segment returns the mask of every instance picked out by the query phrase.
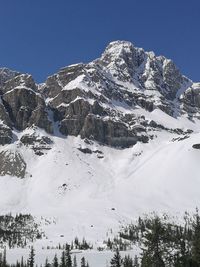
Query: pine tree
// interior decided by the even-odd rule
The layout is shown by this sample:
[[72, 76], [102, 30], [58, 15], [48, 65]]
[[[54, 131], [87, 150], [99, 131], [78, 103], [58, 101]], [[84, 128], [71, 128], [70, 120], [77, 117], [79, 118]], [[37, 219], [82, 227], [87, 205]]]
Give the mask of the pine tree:
[[50, 262], [49, 264], [48, 258], [46, 258], [44, 267], [50, 267]]
[[193, 233], [194, 231], [193, 236], [194, 234], [192, 245], [192, 257], [195, 263], [196, 262], [200, 267], [200, 217], [198, 213], [198, 209], [197, 208], [196, 213], [194, 218], [193, 227]]
[[59, 266], [58, 261], [57, 255], [55, 254], [53, 261], [53, 267], [58, 267]]
[[23, 267], [24, 267], [24, 260], [22, 255], [21, 260], [20, 266]]
[[125, 256], [123, 260], [123, 267], [133, 267], [133, 262], [132, 258], [128, 255], [129, 256]]
[[142, 254], [141, 267], [148, 267], [153, 266], [152, 263], [152, 258], [147, 254], [149, 253], [145, 251], [144, 250]]
[[35, 251], [32, 245], [31, 249], [28, 260], [28, 267], [34, 267], [35, 255]]
[[0, 267], [2, 267], [3, 259], [2, 261], [3, 257], [3, 256], [1, 252], [0, 253]]
[[107, 246], [111, 251], [112, 249], [113, 244], [110, 239], [111, 238], [108, 238], [107, 245]]
[[73, 267], [77, 267], [77, 261], [76, 256], [74, 256], [73, 261]]
[[113, 267], [121, 267], [122, 261], [119, 251], [119, 249], [117, 248], [115, 253], [113, 257], [110, 262], [110, 266]]
[[60, 266], [61, 267], [66, 267], [66, 262], [65, 255], [65, 251], [62, 251], [61, 255]]
[[71, 250], [75, 249], [74, 248], [74, 244], [72, 240], [71, 245]]
[[75, 249], [79, 248], [79, 241], [77, 237], [76, 237], [74, 241]]
[[3, 253], [2, 266], [5, 267], [7, 266], [7, 263], [6, 254], [7, 256], [6, 252], [6, 248], [5, 246]]
[[143, 252], [142, 263], [142, 267], [147, 267], [145, 266], [152, 267], [165, 267], [164, 261], [163, 261], [162, 257], [164, 253], [163, 240], [165, 234], [165, 230], [159, 218], [155, 217], [152, 221], [149, 226], [149, 229], [144, 234], [145, 239], [144, 244], [146, 248], [145, 248]]
[[133, 265], [133, 267], [139, 267], [139, 263], [137, 255], [135, 255]]
[[85, 258], [83, 256], [81, 259], [81, 267], [87, 267], [86, 264]]
[[72, 262], [70, 252], [70, 246], [68, 245], [66, 245], [65, 255], [66, 267], [72, 267]]

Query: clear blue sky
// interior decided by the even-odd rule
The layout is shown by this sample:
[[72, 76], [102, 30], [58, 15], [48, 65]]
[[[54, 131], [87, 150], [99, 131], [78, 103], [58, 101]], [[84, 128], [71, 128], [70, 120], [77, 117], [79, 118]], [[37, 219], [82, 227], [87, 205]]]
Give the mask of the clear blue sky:
[[82, 62], [87, 62], [100, 56], [106, 45], [111, 41], [120, 39], [132, 41], [136, 46], [145, 48], [147, 50], [152, 50], [158, 55], [162, 54], [174, 60], [183, 73], [195, 81], [200, 81], [200, 0], [0, 0], [0, 66], [4, 66], [24, 72], [30, 72], [38, 82], [44, 81], [48, 75], [56, 72], [59, 68], [73, 63]]

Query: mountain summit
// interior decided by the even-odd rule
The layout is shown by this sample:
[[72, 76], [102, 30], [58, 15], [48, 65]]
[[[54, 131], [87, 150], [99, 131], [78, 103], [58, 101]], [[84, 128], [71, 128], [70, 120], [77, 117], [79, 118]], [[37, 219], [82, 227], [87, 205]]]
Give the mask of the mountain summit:
[[[144, 126], [142, 119], [135, 115], [134, 111], [139, 107], [151, 112], [157, 108], [174, 117], [183, 115], [191, 119], [198, 117], [200, 104], [199, 99], [199, 84], [194, 83], [180, 73], [180, 72], [173, 62], [162, 56], [157, 57], [153, 52], [146, 52], [142, 49], [136, 47], [129, 42], [123, 41], [117, 41], [109, 44], [100, 58], [88, 64], [76, 64], [62, 69], [57, 73], [47, 79], [45, 83], [40, 86], [36, 84], [30, 75], [10, 71], [7, 69], [1, 69], [0, 74], [0, 86], [2, 103], [0, 117], [2, 121], [2, 127], [8, 126], [11, 129], [23, 130], [33, 125], [37, 126], [44, 129], [49, 133], [53, 133], [53, 126], [54, 122], [58, 122], [60, 132], [65, 135], [81, 136], [81, 137], [95, 140], [103, 144], [124, 147], [134, 145], [137, 141], [147, 142], [149, 138], [145, 127], [139, 127], [139, 131], [134, 127], [134, 124]], [[2, 144], [6, 143], [3, 137]], [[124, 111], [121, 111], [122, 106], [124, 106]]]

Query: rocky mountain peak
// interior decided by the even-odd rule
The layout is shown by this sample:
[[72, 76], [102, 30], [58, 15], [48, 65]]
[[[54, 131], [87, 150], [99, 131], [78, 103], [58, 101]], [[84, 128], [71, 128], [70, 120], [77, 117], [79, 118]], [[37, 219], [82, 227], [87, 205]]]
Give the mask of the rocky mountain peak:
[[133, 77], [136, 72], [137, 68], [143, 63], [146, 57], [144, 50], [139, 48], [134, 47], [134, 46], [131, 42], [123, 41], [116, 41], [110, 43], [105, 50], [100, 59], [99, 62], [112, 76], [117, 77], [118, 77], [119, 80], [124, 81], [132, 82], [133, 81]]
[[131, 42], [125, 41], [113, 41], [115, 42], [111, 42], [106, 48], [102, 55], [102, 61], [105, 57], [105, 62], [109, 57], [111, 58], [109, 59], [116, 60], [119, 58], [127, 57], [127, 56], [132, 54], [137, 50], [143, 51], [144, 53], [143, 49], [139, 49], [134, 47], [134, 46]]
[[123, 41], [116, 41], [109, 44], [103, 53], [100, 59], [96, 61], [103, 69], [107, 74], [110, 77], [115, 81], [119, 83], [123, 83], [128, 82], [130, 88], [139, 90], [138, 89], [142, 91], [146, 90], [157, 91], [166, 98], [170, 100], [174, 100], [177, 96], [179, 91], [183, 92], [183, 88], [191, 85], [191, 81], [182, 75], [179, 70], [173, 62], [173, 61], [168, 59], [163, 56], [156, 56], [154, 52], [145, 52], [142, 48], [138, 48], [134, 46], [131, 42]]
[[135, 112], [137, 108], [150, 112], [156, 109], [160, 109], [164, 112], [171, 116], [186, 116], [191, 119], [199, 117], [200, 101], [200, 95], [199, 84], [193, 84], [191, 80], [183, 76], [172, 60], [167, 59], [163, 56], [157, 56], [152, 52], [146, 52], [141, 48], [135, 47], [131, 42], [125, 41], [116, 41], [109, 44], [99, 59], [97, 59], [87, 64], [80, 63], [63, 68], [57, 73], [47, 78], [46, 82], [39, 87], [35, 82], [32, 76], [28, 74], [20, 74], [4, 69], [2, 71], [4, 77], [4, 81], [1, 87], [2, 100], [0, 117], [5, 124], [10, 127], [12, 126], [21, 131], [33, 125], [37, 126], [44, 129], [49, 133], [53, 133], [53, 120], [57, 122], [61, 133], [65, 135], [79, 135], [83, 138], [92, 139], [101, 143], [114, 146], [120, 146], [124, 147], [133, 145], [138, 141], [147, 142], [151, 138], [149, 132], [153, 124], [146, 121], [145, 116], [138, 116]]

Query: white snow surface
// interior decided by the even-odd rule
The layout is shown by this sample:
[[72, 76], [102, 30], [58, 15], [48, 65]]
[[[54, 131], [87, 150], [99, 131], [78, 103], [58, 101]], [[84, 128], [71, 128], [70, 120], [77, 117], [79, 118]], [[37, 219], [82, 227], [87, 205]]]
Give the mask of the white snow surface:
[[[0, 178], [0, 210], [2, 214], [10, 212], [15, 213], [20, 212], [33, 214], [39, 221], [42, 216], [50, 219], [51, 223], [43, 226], [49, 240], [40, 241], [46, 244], [70, 241], [77, 236], [84, 237], [97, 245], [107, 238], [110, 233], [117, 233], [122, 225], [129, 223], [142, 214], [154, 211], [159, 212], [182, 213], [187, 210], [192, 212], [200, 203], [200, 197], [199, 193], [200, 183], [199, 169], [200, 151], [192, 148], [193, 144], [200, 143], [200, 123], [191, 122], [185, 118], [174, 119], [158, 109], [150, 113], [138, 108], [135, 112], [144, 114], [147, 119], [153, 119], [159, 123], [163, 123], [166, 127], [175, 128], [190, 129], [194, 131], [188, 138], [181, 141], [171, 139], [181, 136], [164, 131], [155, 131], [157, 136], [147, 144], [138, 143], [133, 147], [125, 149], [118, 149], [105, 146], [95, 143], [88, 145], [78, 137], [49, 136], [53, 141], [52, 149], [41, 156], [35, 155], [32, 149], [18, 144], [19, 141], [0, 148], [4, 150], [18, 150], [23, 156], [27, 164], [27, 173], [24, 179], [6, 176]], [[98, 158], [97, 153], [85, 154], [77, 149], [87, 147], [93, 151], [98, 150], [102, 152], [103, 158]], [[41, 130], [36, 129], [38, 135], [48, 135]], [[27, 129], [23, 134], [33, 132], [33, 129]], [[18, 139], [23, 133], [15, 133]]]

